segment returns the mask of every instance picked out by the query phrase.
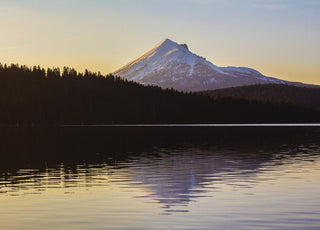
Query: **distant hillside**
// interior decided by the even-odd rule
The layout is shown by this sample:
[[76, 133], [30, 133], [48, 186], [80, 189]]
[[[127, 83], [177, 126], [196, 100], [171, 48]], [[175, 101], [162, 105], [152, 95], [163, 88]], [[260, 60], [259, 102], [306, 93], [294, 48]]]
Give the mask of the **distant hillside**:
[[303, 122], [320, 122], [320, 112], [312, 109], [307, 109], [284, 103], [280, 104], [256, 102], [240, 99], [213, 99], [206, 95], [201, 95], [194, 93], [183, 93], [172, 90], [164, 90], [159, 87], [151, 86], [145, 86], [116, 77], [112, 75], [103, 76], [99, 73], [93, 73], [87, 70], [82, 74], [71, 68], [64, 67], [62, 71], [57, 68], [45, 70], [38, 66], [31, 68], [25, 66], [13, 65], [0, 65], [0, 124], [22, 125], [44, 124], [48, 125], [73, 124], [127, 124], [160, 123], [260, 123]]
[[252, 101], [274, 103], [278, 104], [285, 103], [293, 104], [301, 106], [308, 108], [312, 108], [320, 110], [320, 87], [316, 88], [302, 87], [274, 84], [264, 84], [262, 85], [255, 85], [236, 87], [221, 89], [210, 91], [205, 91], [202, 93], [210, 95], [214, 99], [228, 98], [237, 99], [243, 99]]

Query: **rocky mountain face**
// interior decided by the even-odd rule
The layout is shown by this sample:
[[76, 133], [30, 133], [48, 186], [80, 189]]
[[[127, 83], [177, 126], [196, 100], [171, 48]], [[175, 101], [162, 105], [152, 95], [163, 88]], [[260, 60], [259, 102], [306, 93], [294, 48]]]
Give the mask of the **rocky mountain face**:
[[260, 84], [286, 84], [290, 85], [303, 86], [304, 84], [296, 82], [290, 82], [265, 76], [256, 70], [244, 67], [219, 67], [206, 60], [206, 59], [191, 52], [186, 44], [179, 44], [168, 39], [166, 39], [144, 54], [113, 73], [113, 74], [129, 80], [138, 82], [145, 85], [156, 85], [165, 88], [173, 88], [182, 91], [195, 91], [210, 90], [238, 86]]

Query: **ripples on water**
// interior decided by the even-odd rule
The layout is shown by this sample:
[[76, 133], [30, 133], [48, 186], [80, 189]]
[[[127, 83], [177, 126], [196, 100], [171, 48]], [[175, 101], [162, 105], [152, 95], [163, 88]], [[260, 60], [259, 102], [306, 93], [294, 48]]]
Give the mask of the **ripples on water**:
[[284, 128], [204, 127], [199, 128], [195, 127], [120, 127], [108, 128], [104, 127], [76, 128], [67, 127], [58, 129], [36, 129], [8, 128], [2, 129], [0, 150], [3, 160], [0, 164], [0, 229], [156, 229], [222, 229], [320, 229], [320, 161], [319, 128]]

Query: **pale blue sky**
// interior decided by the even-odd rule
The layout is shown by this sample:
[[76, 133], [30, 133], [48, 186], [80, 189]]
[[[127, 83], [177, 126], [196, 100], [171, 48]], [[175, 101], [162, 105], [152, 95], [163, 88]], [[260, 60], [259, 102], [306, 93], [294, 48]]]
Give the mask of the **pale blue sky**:
[[320, 0], [0, 0], [0, 61], [6, 63], [17, 63], [30, 65], [55, 66], [69, 65], [81, 71], [86, 68], [108, 74], [145, 52], [165, 38], [169, 38], [179, 43], [187, 43], [191, 51], [206, 58], [219, 66], [245, 66], [254, 68], [266, 75], [294, 81], [320, 84]]

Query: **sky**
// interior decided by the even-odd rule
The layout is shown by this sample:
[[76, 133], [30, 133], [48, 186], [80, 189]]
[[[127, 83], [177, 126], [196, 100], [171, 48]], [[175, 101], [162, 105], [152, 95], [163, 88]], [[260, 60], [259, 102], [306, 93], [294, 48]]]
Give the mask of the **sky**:
[[242, 66], [256, 69], [265, 75], [292, 81], [297, 81], [314, 84], [320, 84], [320, 0], [0, 0], [0, 63], [16, 63], [30, 66], [37, 65], [44, 67], [56, 67], [69, 66], [81, 71], [85, 69], [106, 74], [114, 71], [146, 52], [164, 39], [168, 38], [178, 43], [186, 43], [191, 51], [219, 66]]

